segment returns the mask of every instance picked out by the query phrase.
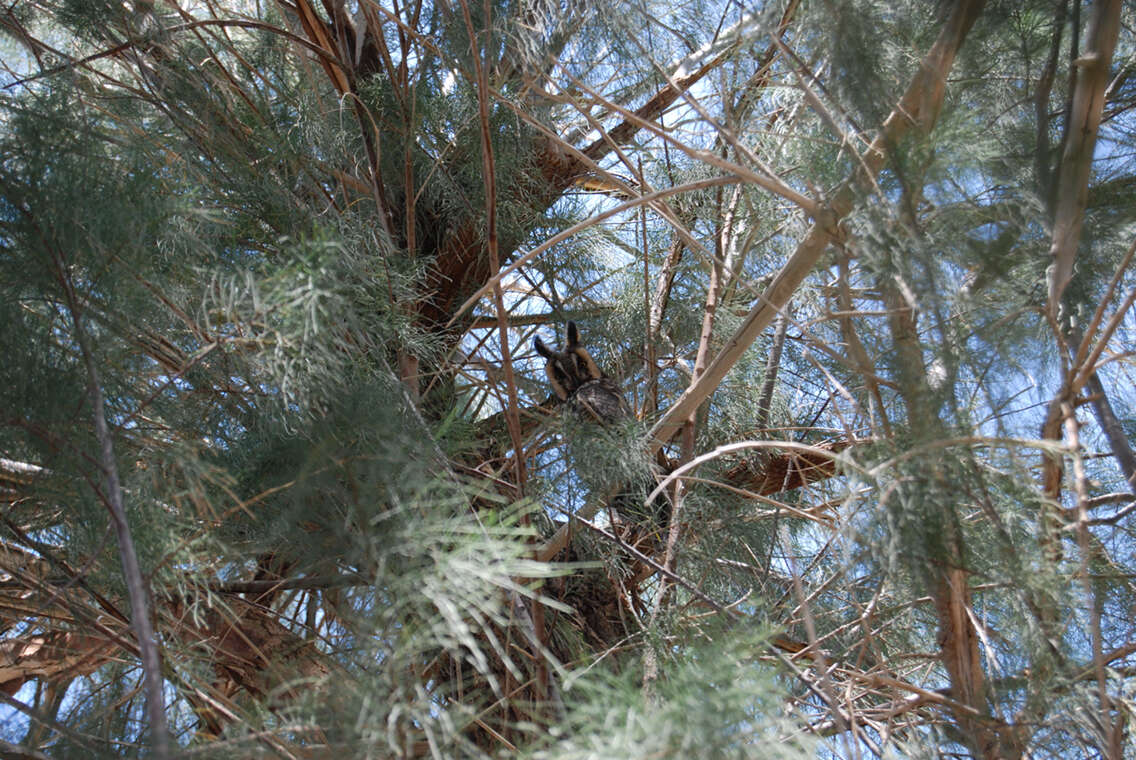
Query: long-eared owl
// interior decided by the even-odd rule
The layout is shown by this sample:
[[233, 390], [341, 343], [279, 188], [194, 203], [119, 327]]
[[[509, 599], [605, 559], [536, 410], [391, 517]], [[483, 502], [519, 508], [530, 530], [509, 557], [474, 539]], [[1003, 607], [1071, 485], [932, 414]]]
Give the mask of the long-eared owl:
[[[568, 321], [564, 348], [559, 351], [552, 350], [537, 337], [533, 340], [537, 352], [546, 359], [545, 369], [548, 380], [555, 394], [571, 408], [575, 416], [583, 422], [596, 423], [608, 427], [631, 416], [631, 410], [618, 385], [600, 370], [596, 362], [582, 344], [576, 324]], [[610, 504], [613, 522], [635, 526], [633, 544], [648, 536], [653, 541], [661, 537], [669, 520], [670, 508], [666, 498], [660, 496], [648, 506], [643, 503], [644, 496], [655, 487], [657, 467], [645, 460], [626, 467], [636, 459], [632, 456], [621, 462], [624, 469], [614, 476], [623, 485]], [[609, 449], [592, 447], [585, 436], [585, 445], [574, 447], [577, 471], [594, 485], [609, 486], [611, 482], [602, 483], [604, 469], [613, 465]], [[598, 455], [603, 462], [595, 461]]]
[[580, 342], [578, 330], [574, 322], [568, 321], [565, 345], [561, 351], [555, 351], [546, 346], [539, 337], [534, 338], [534, 346], [537, 352], [546, 359], [545, 371], [554, 393], [571, 407], [581, 418], [605, 424], [630, 416], [630, 409], [618, 385], [601, 371], [593, 358]]

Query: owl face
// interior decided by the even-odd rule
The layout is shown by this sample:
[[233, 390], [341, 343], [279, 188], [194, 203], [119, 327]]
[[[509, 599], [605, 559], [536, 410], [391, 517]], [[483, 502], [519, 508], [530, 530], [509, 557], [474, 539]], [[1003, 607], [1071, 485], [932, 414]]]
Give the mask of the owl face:
[[577, 328], [574, 322], [569, 322], [567, 326], [567, 340], [563, 351], [556, 352], [548, 348], [539, 337], [534, 338], [534, 346], [538, 353], [546, 359], [545, 371], [553, 391], [562, 401], [566, 401], [571, 397], [586, 383], [591, 380], [598, 380], [604, 376], [590, 355], [580, 342]]
[[567, 326], [566, 344], [561, 352], [554, 351], [547, 347], [539, 337], [534, 338], [534, 346], [538, 353], [546, 359], [545, 371], [554, 393], [563, 401], [569, 402], [578, 412], [584, 412], [601, 422], [609, 422], [627, 415], [629, 411], [627, 404], [616, 384], [601, 372], [597, 364], [580, 342], [576, 324], [570, 321]]

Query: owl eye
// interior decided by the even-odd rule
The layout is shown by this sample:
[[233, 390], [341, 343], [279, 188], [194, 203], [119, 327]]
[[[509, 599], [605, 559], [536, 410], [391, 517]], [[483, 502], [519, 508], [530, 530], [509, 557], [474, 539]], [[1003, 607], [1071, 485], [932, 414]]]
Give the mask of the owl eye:
[[545, 366], [545, 370], [549, 383], [555, 394], [559, 397], [561, 401], [566, 401], [573, 390], [571, 378], [564, 370], [560, 363], [560, 359], [556, 358], [547, 362]]
[[590, 380], [596, 380], [604, 377], [598, 366], [586, 349], [577, 345], [572, 350], [571, 356], [575, 370], [581, 384]]

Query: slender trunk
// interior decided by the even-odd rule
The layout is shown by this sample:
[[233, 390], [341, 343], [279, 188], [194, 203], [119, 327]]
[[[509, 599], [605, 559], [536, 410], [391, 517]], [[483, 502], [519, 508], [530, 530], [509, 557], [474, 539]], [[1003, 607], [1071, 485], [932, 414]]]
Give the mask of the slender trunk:
[[1050, 97], [1056, 73], [1065, 22], [1068, 11], [1069, 0], [1062, 0], [1057, 10], [1054, 23], [1049, 57], [1039, 79], [1034, 101], [1036, 126], [1035, 170], [1036, 180], [1046, 200], [1047, 216], [1051, 219], [1053, 214], [1052, 181], [1052, 168], [1050, 164], [1050, 121], [1049, 117]]
[[1130, 489], [1136, 494], [1136, 455], [1133, 451], [1130, 441], [1114, 411], [1105, 388], [1097, 373], [1093, 371], [1088, 381], [1091, 403], [1100, 425], [1109, 441], [1113, 454]]
[[165, 712], [161, 658], [149, 611], [149, 594], [144, 576], [141, 570], [126, 515], [111, 435], [106, 421], [101, 380], [88, 339], [80, 319], [78, 302], [64, 262], [56, 256], [58, 276], [66, 292], [76, 340], [79, 346], [88, 375], [88, 391], [99, 450], [99, 463], [104, 486], [102, 496], [114, 526], [131, 608], [131, 624], [137, 639], [142, 666], [148, 718], [156, 759], [165, 760], [171, 756], [171, 742]]
[[772, 397], [776, 383], [777, 373], [787, 333], [789, 320], [788, 315], [792, 309], [792, 304], [788, 303], [785, 308], [785, 312], [779, 315], [776, 320], [773, 340], [767, 360], [757, 407], [756, 420], [757, 427], [761, 429], [767, 428], [771, 411]]

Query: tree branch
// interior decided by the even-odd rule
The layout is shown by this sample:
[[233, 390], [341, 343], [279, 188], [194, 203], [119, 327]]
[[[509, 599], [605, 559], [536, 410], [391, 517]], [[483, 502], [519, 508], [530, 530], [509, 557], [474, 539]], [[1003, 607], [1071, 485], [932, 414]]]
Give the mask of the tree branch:
[[1050, 254], [1053, 259], [1049, 273], [1048, 310], [1053, 317], [1057, 317], [1063, 293], [1072, 275], [1088, 197], [1088, 183], [1111, 63], [1119, 32], [1122, 0], [1097, 0], [1093, 5], [1093, 14], [1089, 27], [1085, 53], [1074, 62], [1078, 69], [1077, 82], [1068, 123], [1068, 140], [1057, 174], [1056, 197], [1052, 240]]
[[733, 335], [726, 342], [705, 373], [682, 394], [650, 431], [650, 445], [652, 454], [673, 437], [693, 411], [714, 392], [729, 371], [787, 303], [806, 276], [813, 269], [828, 245], [838, 234], [838, 223], [852, 210], [858, 188], [871, 182], [886, 162], [888, 148], [896, 144], [913, 128], [924, 134], [933, 127], [944, 95], [946, 80], [955, 56], [984, 4], [984, 0], [963, 0], [955, 5], [951, 15], [899, 103], [885, 121], [882, 130], [866, 151], [861, 165], [820, 216]]

